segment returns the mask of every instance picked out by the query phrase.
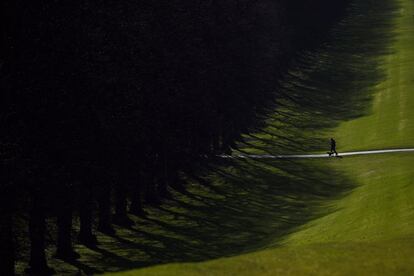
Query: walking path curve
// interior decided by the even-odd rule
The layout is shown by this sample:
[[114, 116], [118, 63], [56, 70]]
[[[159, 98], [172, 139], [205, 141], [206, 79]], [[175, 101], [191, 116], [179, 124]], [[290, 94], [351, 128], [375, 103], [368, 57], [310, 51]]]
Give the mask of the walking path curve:
[[[263, 159], [296, 159], [301, 158], [299, 159], [306, 158], [327, 158], [331, 157], [326, 153], [324, 154], [313, 154], [291, 155], [250, 155], [246, 154], [236, 155], [220, 155], [220, 157], [225, 158], [240, 158]], [[349, 156], [365, 155], [378, 154], [392, 153], [409, 152], [414, 152], [414, 148], [409, 148], [405, 149], [392, 149], [376, 150], [362, 151], [348, 152], [340, 153], [338, 157]]]

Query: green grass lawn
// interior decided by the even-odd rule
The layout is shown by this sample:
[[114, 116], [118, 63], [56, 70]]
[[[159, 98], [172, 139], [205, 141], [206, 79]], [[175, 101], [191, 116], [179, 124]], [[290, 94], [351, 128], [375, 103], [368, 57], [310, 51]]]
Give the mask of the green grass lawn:
[[398, 16], [396, 20], [396, 27], [394, 31], [396, 36], [391, 48], [392, 54], [386, 55], [384, 59], [383, 67], [387, 77], [375, 87], [375, 96], [370, 114], [360, 118], [343, 123], [335, 131], [335, 135], [341, 143], [344, 150], [372, 149], [394, 148], [401, 147], [414, 147], [414, 10], [412, 1], [400, 1], [401, 7], [397, 10]]
[[[414, 252], [414, 172], [412, 168], [414, 158], [413, 154], [395, 154], [372, 158], [372, 156], [348, 158], [332, 164], [334, 168], [348, 174], [351, 179], [358, 183], [351, 193], [341, 199], [322, 202], [320, 208], [324, 209], [324, 215], [297, 228], [284, 239], [279, 240], [279, 234], [268, 235], [276, 240], [269, 240], [268, 247], [249, 254], [199, 263], [172, 264], [121, 273], [121, 275], [311, 275], [412, 275], [414, 268], [413, 256]], [[338, 182], [333, 178], [331, 182]]]
[[[211, 222], [223, 224], [218, 236], [204, 236], [208, 241], [199, 240], [191, 250], [215, 252], [218, 259], [206, 262], [170, 264], [123, 272], [118, 275], [353, 275], [414, 275], [414, 154], [405, 153], [295, 162], [281, 162], [237, 161], [230, 171], [243, 180], [229, 189], [227, 198], [212, 198], [212, 202], [218, 202], [218, 208], [206, 207], [205, 212], [211, 211]], [[285, 88], [307, 90], [313, 94], [317, 88], [322, 98], [306, 97], [297, 102], [298, 110], [284, 110], [298, 116], [286, 117], [283, 134], [273, 130], [281, 125], [270, 125], [265, 132], [257, 135], [257, 140], [252, 139], [251, 143], [255, 149], [246, 149], [252, 152], [284, 152], [323, 151], [323, 144], [330, 135], [337, 139], [339, 150], [367, 150], [372, 149], [414, 147], [414, 4], [413, 0], [381, 1], [371, 10], [371, 1], [356, 1], [366, 9], [363, 16], [352, 17], [338, 28], [338, 47], [328, 48], [320, 55], [329, 57], [312, 63], [318, 65], [304, 74], [292, 74], [291, 78], [300, 80]], [[185, 247], [179, 246], [178, 241], [169, 245], [185, 252]], [[280, 143], [273, 137], [284, 138], [285, 143]], [[233, 251], [226, 248], [238, 245], [239, 249]], [[225, 232], [227, 225], [236, 222], [229, 230]], [[333, 99], [329, 98], [332, 93], [336, 95]], [[199, 209], [194, 209], [196, 218]], [[238, 255], [236, 251], [248, 253]], [[197, 224], [202, 228], [207, 225]]]
[[[414, 235], [414, 156], [409, 154], [385, 155], [348, 158], [339, 163], [334, 163], [332, 168], [342, 171], [359, 185], [350, 195], [335, 203], [336, 212], [306, 225], [307, 228], [294, 234], [287, 239], [287, 244], [303, 244], [311, 242], [372, 241]], [[342, 145], [342, 150], [358, 150], [392, 148], [414, 147], [414, 1], [400, 1], [396, 23], [396, 36], [395, 41], [392, 45], [392, 53], [386, 56], [383, 66], [386, 71], [386, 77], [384, 81], [375, 86], [375, 96], [370, 113], [366, 116], [342, 123], [332, 133]]]

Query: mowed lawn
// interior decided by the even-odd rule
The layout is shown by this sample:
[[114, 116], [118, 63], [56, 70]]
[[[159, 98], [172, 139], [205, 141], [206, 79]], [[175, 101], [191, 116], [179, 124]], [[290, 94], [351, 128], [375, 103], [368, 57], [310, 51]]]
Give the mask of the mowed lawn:
[[[288, 238], [288, 244], [300, 244], [312, 242], [355, 241], [375, 241], [379, 239], [395, 238], [414, 235], [414, 157], [412, 153], [402, 154], [382, 155], [348, 158], [332, 163], [334, 169], [341, 170], [349, 177], [354, 179], [358, 186], [351, 195], [334, 204], [339, 210], [319, 220], [311, 222], [306, 230], [300, 231]], [[387, 56], [385, 64], [387, 77], [383, 82], [377, 85], [372, 110], [369, 115], [343, 123], [331, 134], [338, 140], [341, 150], [360, 150], [394, 148], [414, 148], [414, 1], [404, 0], [400, 2], [399, 16], [396, 21], [396, 39], [392, 49], [393, 53]]]
[[390, 49], [393, 53], [385, 56], [383, 66], [387, 77], [384, 81], [378, 84], [375, 89], [376, 93], [373, 103], [371, 113], [367, 116], [341, 124], [339, 128], [335, 130], [335, 136], [340, 142], [340, 146], [342, 150], [376, 149], [393, 148], [414, 147], [414, 14], [413, 1], [407, 0], [396, 0], [400, 5], [395, 24], [396, 27], [394, 31], [395, 41], [393, 45]]
[[[269, 240], [269, 247], [260, 251], [233, 257], [198, 263], [185, 263], [171, 264], [124, 272], [116, 275], [354, 275], [414, 275], [414, 154], [409, 153], [402, 154], [374, 155], [308, 162], [319, 162], [329, 170], [335, 170], [352, 180], [356, 187], [347, 195], [339, 199], [326, 201], [320, 208], [330, 211], [325, 215], [304, 224], [280, 241], [280, 237], [275, 237], [275, 247]], [[365, 116], [344, 122], [327, 134], [337, 138], [339, 150], [360, 150], [414, 147], [414, 0], [401, 0], [399, 9], [395, 17], [395, 38], [391, 46], [392, 53], [385, 55], [382, 65], [385, 72], [384, 80], [376, 85], [372, 105], [367, 106], [368, 111]], [[331, 182], [335, 183], [338, 179], [333, 178]]]

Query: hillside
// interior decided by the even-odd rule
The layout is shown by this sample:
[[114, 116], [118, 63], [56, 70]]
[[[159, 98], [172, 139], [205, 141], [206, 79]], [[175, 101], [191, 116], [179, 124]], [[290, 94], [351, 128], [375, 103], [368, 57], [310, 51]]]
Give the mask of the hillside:
[[[246, 227], [224, 237], [235, 243], [244, 241], [245, 245], [240, 251], [249, 252], [238, 256], [235, 252], [229, 254], [234, 256], [201, 263], [177, 263], [124, 272], [116, 275], [351, 275], [408, 275], [414, 271], [414, 175], [414, 155], [409, 153], [292, 162], [237, 160], [226, 171], [237, 176], [239, 186], [231, 186], [256, 195], [233, 192], [230, 196], [245, 196], [245, 200], [257, 208], [253, 210], [238, 204], [240, 220], [245, 219]], [[350, 16], [336, 28], [336, 40], [318, 53], [303, 57], [302, 64], [309, 64], [292, 71], [287, 81], [286, 89], [292, 92], [300, 90], [299, 94], [319, 92], [319, 97], [294, 99], [273, 116], [278, 118], [286, 116], [285, 125], [272, 125], [272, 119], [264, 131], [250, 138], [249, 145], [244, 151], [261, 153], [323, 151], [324, 144], [329, 137], [336, 137], [339, 151], [414, 147], [414, 75], [411, 70], [414, 66], [414, 4], [411, 0], [381, 1], [372, 6], [371, 1], [355, 1]], [[240, 238], [249, 231], [257, 231], [257, 240]], [[252, 219], [254, 211], [260, 212], [256, 220]], [[281, 142], [273, 137], [284, 137]]]

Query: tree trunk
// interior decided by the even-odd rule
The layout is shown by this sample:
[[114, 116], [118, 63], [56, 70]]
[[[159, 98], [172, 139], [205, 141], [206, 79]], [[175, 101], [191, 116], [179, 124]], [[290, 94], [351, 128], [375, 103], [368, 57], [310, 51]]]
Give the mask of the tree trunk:
[[177, 191], [181, 193], [185, 193], [186, 192], [186, 188], [185, 187], [184, 182], [179, 176], [179, 172], [176, 170], [174, 170], [171, 174], [171, 176], [170, 187]]
[[112, 226], [111, 223], [111, 189], [109, 183], [103, 183], [98, 199], [99, 211], [98, 218], [99, 216], [98, 227], [98, 231], [110, 235], [114, 235], [115, 231]]
[[144, 194], [145, 201], [148, 205], [157, 206], [161, 203], [157, 191], [157, 184], [156, 186], [157, 181], [155, 175], [151, 173], [151, 174], [146, 177], [145, 180], [145, 184], [144, 184], [146, 188], [145, 191], [145, 196]]
[[39, 195], [35, 194], [32, 198], [30, 213], [29, 224], [29, 233], [31, 245], [29, 267], [28, 272], [32, 274], [41, 275], [50, 275], [54, 273], [53, 269], [49, 268], [47, 264], [45, 252], [45, 217], [44, 208], [42, 200]]
[[73, 192], [71, 187], [64, 189], [59, 199], [61, 200], [58, 204], [57, 224], [58, 228], [57, 246], [56, 257], [65, 260], [71, 260], [79, 258], [79, 254], [74, 251], [72, 244], [72, 238], [71, 234], [72, 228], [72, 222], [73, 200]]
[[172, 196], [168, 190], [169, 178], [170, 175], [169, 170], [168, 154], [167, 153], [164, 146], [163, 152], [160, 157], [158, 169], [158, 176], [159, 174], [157, 190], [160, 197], [170, 199]]
[[92, 210], [93, 212], [92, 203], [92, 192], [90, 187], [84, 187], [80, 189], [79, 211], [80, 229], [78, 239], [80, 243], [90, 247], [95, 247], [97, 243], [96, 237], [93, 233], [92, 227], [93, 223], [93, 217]]
[[142, 185], [144, 193], [143, 195], [144, 201], [147, 205], [158, 206], [160, 202], [159, 196], [157, 192], [157, 181], [156, 176], [158, 172], [157, 169], [158, 159], [158, 155], [152, 152], [149, 156], [151, 157], [144, 164], [142, 161], [143, 167], [143, 171], [142, 178], [143, 182]]
[[14, 265], [15, 265], [14, 239], [13, 230], [13, 216], [14, 208], [16, 200], [15, 197], [16, 193], [12, 189], [14, 183], [11, 182], [11, 169], [0, 162], [0, 257], [0, 275], [15, 275]]
[[4, 198], [0, 203], [0, 254], [1, 258], [0, 259], [0, 275], [15, 275], [14, 267], [15, 263], [14, 246], [13, 239], [14, 241], [13, 232], [13, 225], [12, 214], [9, 206], [5, 205], [8, 203]]
[[115, 210], [114, 221], [117, 225], [129, 227], [133, 225], [134, 223], [127, 215], [127, 193], [126, 186], [124, 178], [122, 178], [122, 180], [118, 183], [117, 184], [115, 188], [116, 196]]
[[143, 211], [142, 200], [141, 183], [141, 179], [139, 176], [137, 180], [134, 184], [133, 182], [132, 191], [131, 203], [129, 212], [134, 215], [139, 216], [145, 216], [146, 214], [144, 210]]

